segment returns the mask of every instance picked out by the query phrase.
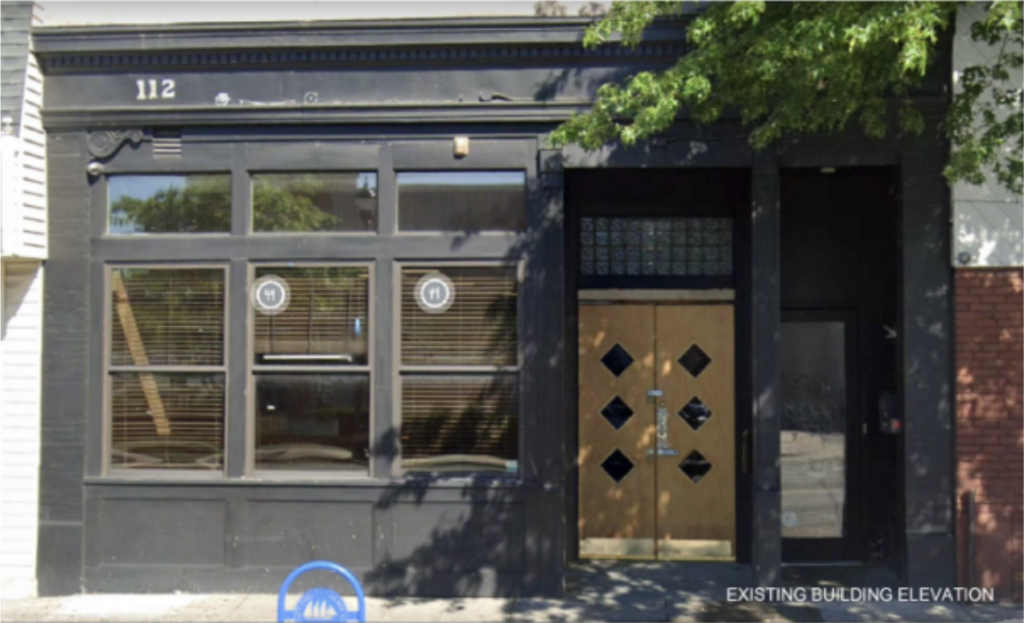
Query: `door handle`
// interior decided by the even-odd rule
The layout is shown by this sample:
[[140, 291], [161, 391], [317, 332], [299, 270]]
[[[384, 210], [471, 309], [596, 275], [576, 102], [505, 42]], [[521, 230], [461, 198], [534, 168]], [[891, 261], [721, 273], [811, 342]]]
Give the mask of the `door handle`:
[[741, 453], [742, 473], [747, 474], [750, 470], [750, 437], [751, 433], [750, 429], [746, 429], [743, 433], [742, 438]]

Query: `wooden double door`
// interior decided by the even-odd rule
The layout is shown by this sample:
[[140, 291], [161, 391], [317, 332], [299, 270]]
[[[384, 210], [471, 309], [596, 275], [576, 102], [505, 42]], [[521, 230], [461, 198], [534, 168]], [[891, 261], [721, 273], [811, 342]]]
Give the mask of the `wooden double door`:
[[732, 304], [583, 304], [579, 311], [579, 549], [581, 558], [700, 560], [734, 560], [736, 551], [735, 380], [734, 311]]

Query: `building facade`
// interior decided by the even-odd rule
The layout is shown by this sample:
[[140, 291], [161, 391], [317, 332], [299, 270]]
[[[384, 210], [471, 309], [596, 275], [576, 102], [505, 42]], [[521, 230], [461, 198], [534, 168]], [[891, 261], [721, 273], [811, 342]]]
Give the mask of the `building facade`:
[[586, 109], [601, 84], [669, 63], [684, 51], [686, 19], [658, 25], [640, 47], [584, 50], [579, 42], [589, 19], [474, 19], [37, 29], [34, 42], [47, 80], [43, 117], [48, 135], [51, 252], [47, 267], [39, 569], [40, 591], [272, 591], [290, 567], [318, 557], [352, 568], [371, 593], [425, 595], [560, 595], [567, 563], [592, 558], [728, 561], [750, 566], [760, 585], [780, 583], [782, 564], [829, 563], [883, 565], [912, 586], [952, 586], [957, 582], [956, 327], [950, 191], [941, 174], [948, 148], [938, 130], [948, 99], [952, 45], [916, 97], [929, 122], [924, 134], [869, 141], [856, 135], [802, 137], [756, 153], [736, 118], [702, 128], [685, 118], [663, 135], [634, 148], [552, 149], [546, 135], [574, 112]]
[[[1022, 311], [1024, 251], [1024, 214], [1020, 198], [993, 181], [980, 186], [957, 184], [953, 190], [953, 263], [955, 270], [957, 379], [957, 435], [960, 584], [993, 587], [1002, 598], [1022, 599], [1024, 502], [1021, 464], [1024, 460], [1024, 417], [1022, 389], [1022, 342]], [[984, 64], [995, 57], [997, 50], [970, 38], [970, 25], [984, 15], [982, 5], [971, 4], [959, 11], [954, 42], [954, 88], [958, 87], [957, 76], [966, 67]], [[1020, 89], [1024, 79], [1018, 71], [1011, 86]]]
[[2, 106], [0, 110], [0, 194], [0, 231], [0, 297], [2, 301], [2, 363], [0, 367], [0, 431], [3, 451], [0, 460], [0, 520], [3, 530], [0, 551], [0, 592], [5, 598], [35, 595], [35, 581], [39, 483], [43, 264], [47, 253], [45, 136], [40, 116], [42, 101], [42, 76], [31, 51], [30, 28], [42, 22], [39, 8], [31, 3], [3, 3], [0, 24], [3, 40]]

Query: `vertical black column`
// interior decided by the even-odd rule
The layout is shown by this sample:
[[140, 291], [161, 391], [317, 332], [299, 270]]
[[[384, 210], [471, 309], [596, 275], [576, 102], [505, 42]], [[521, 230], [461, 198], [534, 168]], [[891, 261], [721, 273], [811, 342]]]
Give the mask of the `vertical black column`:
[[904, 138], [901, 146], [902, 236], [900, 322], [900, 388], [905, 426], [902, 441], [903, 506], [905, 537], [905, 580], [911, 586], [952, 586], [955, 582], [954, 496], [955, 491], [953, 326], [952, 309], [952, 270], [950, 258], [950, 193], [942, 172], [949, 148], [937, 129], [943, 110], [924, 111], [929, 121], [922, 135]]
[[91, 193], [85, 167], [89, 160], [83, 133], [50, 133], [47, 144], [49, 206], [48, 239], [49, 256], [45, 267], [41, 410], [41, 460], [39, 470], [39, 518], [37, 564], [38, 592], [41, 596], [79, 593], [82, 589], [83, 513], [83, 483], [87, 406], [98, 387], [90, 388], [88, 382], [91, 362], [89, 334], [94, 327], [90, 322], [90, 287], [99, 281], [90, 278], [91, 247], [87, 232], [100, 230], [90, 221]]
[[529, 594], [559, 596], [563, 595], [566, 553], [565, 541], [567, 517], [564, 512], [565, 480], [563, 460], [568, 450], [564, 441], [563, 392], [565, 330], [562, 171], [561, 150], [533, 149], [537, 154], [536, 164], [529, 163], [528, 228], [523, 247], [517, 251], [527, 260], [520, 321], [523, 356], [521, 371], [522, 412], [527, 423], [521, 427], [526, 446], [521, 454], [525, 464], [520, 466], [522, 478], [538, 483], [539, 489], [530, 489], [532, 518], [527, 524], [528, 572], [523, 587]]
[[[249, 274], [248, 261], [244, 258], [232, 258], [228, 272], [228, 303], [227, 350], [225, 354], [227, 367], [227, 391], [225, 471], [228, 477], [237, 478], [245, 474], [249, 446], [247, 419], [249, 411], [247, 403], [248, 366], [247, 349], [249, 314], [248, 286]], [[246, 163], [246, 144], [240, 143], [233, 147], [231, 182], [231, 236], [242, 237], [247, 236], [251, 214], [251, 191]]]
[[[396, 363], [391, 359], [394, 352], [394, 337], [399, 331], [394, 325], [394, 261], [390, 258], [377, 258], [374, 269], [374, 312], [370, 322], [376, 323], [373, 329], [374, 341], [374, 416], [373, 463], [374, 473], [377, 478], [391, 478], [393, 474], [393, 462], [396, 456], [398, 432], [394, 401], [396, 393], [392, 381]], [[396, 230], [397, 218], [397, 192], [391, 145], [382, 145], [379, 152], [377, 221], [379, 237], [391, 237]]]
[[779, 371], [781, 320], [780, 279], [780, 198], [778, 161], [774, 152], [763, 152], [755, 157], [752, 180], [751, 251], [752, 268], [751, 273], [751, 363], [753, 450], [753, 533], [751, 555], [757, 586], [775, 586], [781, 583], [780, 470], [780, 375]]

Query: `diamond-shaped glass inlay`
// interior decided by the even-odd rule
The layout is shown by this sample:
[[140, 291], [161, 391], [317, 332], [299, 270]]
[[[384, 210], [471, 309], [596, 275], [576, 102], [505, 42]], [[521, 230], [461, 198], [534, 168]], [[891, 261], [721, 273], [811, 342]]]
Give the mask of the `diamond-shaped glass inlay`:
[[698, 377], [705, 370], [712, 360], [698, 345], [694, 344], [677, 360], [694, 378]]
[[606, 458], [601, 464], [602, 469], [617, 483], [621, 482], [634, 468], [634, 463], [619, 450], [617, 448], [613, 453]]
[[687, 422], [694, 431], [698, 430], [712, 417], [713, 413], [705, 403], [695, 396], [678, 413], [683, 420]]
[[617, 377], [618, 377], [632, 364], [634, 360], [622, 346], [616, 343], [600, 360], [603, 365]]
[[698, 451], [694, 450], [687, 457], [679, 466], [680, 470], [695, 484], [699, 483], [703, 478], [713, 467]]
[[601, 410], [602, 415], [617, 431], [634, 415], [634, 411], [617, 395], [612, 401]]

